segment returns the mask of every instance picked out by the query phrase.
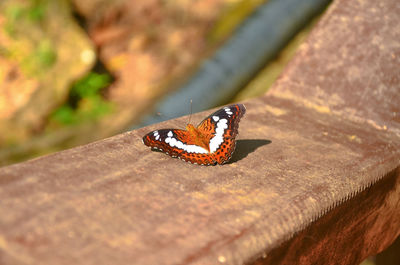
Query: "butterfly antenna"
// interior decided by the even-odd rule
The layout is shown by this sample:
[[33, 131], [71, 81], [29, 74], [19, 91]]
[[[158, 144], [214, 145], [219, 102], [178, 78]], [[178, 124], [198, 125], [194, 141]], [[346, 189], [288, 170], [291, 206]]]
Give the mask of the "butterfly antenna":
[[190, 113], [188, 125], [189, 123], [190, 125], [192, 113], [192, 99], [190, 99]]

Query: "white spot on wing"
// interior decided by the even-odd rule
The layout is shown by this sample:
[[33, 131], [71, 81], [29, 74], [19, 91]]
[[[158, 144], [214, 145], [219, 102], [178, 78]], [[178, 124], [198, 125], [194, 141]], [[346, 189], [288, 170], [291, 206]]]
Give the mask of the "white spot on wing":
[[230, 109], [231, 108], [224, 108], [225, 112], [229, 115], [232, 115], [233, 114]]
[[169, 131], [167, 135], [168, 137], [172, 137], [173, 135], [172, 131]]
[[214, 116], [212, 117], [215, 122], [217, 122], [220, 118], [218, 116]]
[[227, 129], [228, 128], [227, 121], [228, 123], [227, 119], [220, 119], [216, 126], [216, 133], [214, 137], [210, 140], [210, 153], [212, 153], [216, 151], [223, 142], [224, 141], [223, 136], [225, 129]]
[[208, 151], [201, 147], [196, 145], [184, 145], [184, 148], [183, 149], [188, 152], [193, 153], [208, 153]]
[[184, 149], [184, 144], [180, 141], [177, 142], [177, 147], [181, 149]]
[[172, 134], [171, 130], [168, 134], [169, 138], [168, 136], [165, 140], [166, 144], [167, 143], [172, 147], [176, 147], [190, 153], [200, 153], [205, 154], [209, 152], [205, 149], [199, 146], [195, 145], [187, 145], [180, 141], [172, 137], [173, 135], [170, 136], [170, 132]]
[[177, 142], [177, 140], [175, 138], [171, 138], [170, 143], [169, 141], [169, 145], [172, 147], [176, 147], [175, 146]]

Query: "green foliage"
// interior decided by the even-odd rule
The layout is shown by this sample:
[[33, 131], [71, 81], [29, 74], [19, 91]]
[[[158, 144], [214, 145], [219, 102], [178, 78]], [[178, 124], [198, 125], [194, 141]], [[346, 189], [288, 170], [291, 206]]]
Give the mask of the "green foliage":
[[76, 116], [75, 111], [71, 106], [67, 105], [63, 105], [60, 107], [52, 114], [51, 119], [59, 123], [64, 124], [76, 124], [78, 121], [77, 114]]
[[44, 39], [39, 42], [37, 47], [32, 51], [32, 53], [23, 60], [21, 65], [28, 74], [36, 76], [41, 74], [45, 70], [51, 68], [56, 62], [57, 58], [57, 54], [55, 49], [53, 45], [50, 40]]
[[73, 86], [71, 92], [72, 96], [77, 96], [81, 98], [86, 98], [97, 95], [100, 91], [100, 90], [109, 85], [111, 81], [111, 77], [109, 75], [105, 74], [100, 74], [92, 72], [90, 72], [90, 73], [81, 79], [76, 82]]
[[57, 123], [67, 125], [77, 124], [83, 122], [96, 120], [108, 114], [112, 111], [112, 104], [104, 100], [100, 94], [101, 90], [108, 86], [111, 82], [111, 77], [106, 74], [100, 74], [92, 72], [87, 75], [78, 81], [72, 86], [70, 94], [70, 101], [57, 109], [50, 118]]
[[37, 64], [42, 67], [44, 68], [48, 68], [52, 66], [53, 66], [56, 61], [57, 55], [55, 49], [54, 49], [52, 44], [48, 41], [41, 41], [39, 45], [34, 54], [34, 58], [37, 60]]
[[5, 8], [5, 15], [6, 21], [4, 29], [9, 36], [14, 37], [17, 31], [18, 23], [23, 20], [28, 20], [28, 22], [35, 23], [41, 22], [45, 16], [47, 6], [47, 0], [31, 0], [28, 5], [24, 5], [20, 3], [14, 3], [8, 4]]
[[20, 5], [16, 4], [8, 6], [5, 10], [5, 15], [6, 21], [5, 19], [4, 29], [7, 34], [12, 37], [15, 37], [16, 31], [16, 22], [22, 18], [23, 16], [24, 11], [24, 7]]
[[45, 18], [48, 7], [49, 0], [32, 0], [25, 2], [13, 2], [9, 1], [4, 4], [4, 6], [0, 6], [0, 11], [4, 11], [5, 21], [3, 29], [14, 41], [11, 45], [4, 46], [0, 51], [3, 54], [18, 61], [25, 74], [36, 77], [41, 74], [45, 74], [45, 70], [49, 69], [57, 62], [57, 53], [53, 42], [47, 34], [45, 34], [45, 29], [44, 25], [46, 25]]
[[27, 17], [33, 22], [38, 22], [42, 21], [45, 15], [46, 7], [46, 0], [31, 0], [30, 6], [26, 9]]

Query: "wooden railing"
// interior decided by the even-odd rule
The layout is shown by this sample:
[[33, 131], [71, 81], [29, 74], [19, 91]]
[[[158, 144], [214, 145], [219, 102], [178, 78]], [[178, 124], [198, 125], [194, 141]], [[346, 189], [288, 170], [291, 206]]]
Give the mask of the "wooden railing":
[[[136, 130], [97, 142], [0, 169], [0, 264], [267, 264], [355, 264], [387, 248], [400, 234], [400, 66], [399, 41], [400, 9], [396, 0], [374, 1], [349, 1], [339, 0], [334, 2], [290, 65], [268, 94], [262, 97], [246, 102], [247, 112], [240, 124], [238, 146], [231, 163], [221, 166], [195, 166], [150, 150], [142, 144], [141, 137], [151, 129], [178, 126], [188, 119], [179, 119]], [[205, 113], [193, 115], [192, 120], [200, 120]]]

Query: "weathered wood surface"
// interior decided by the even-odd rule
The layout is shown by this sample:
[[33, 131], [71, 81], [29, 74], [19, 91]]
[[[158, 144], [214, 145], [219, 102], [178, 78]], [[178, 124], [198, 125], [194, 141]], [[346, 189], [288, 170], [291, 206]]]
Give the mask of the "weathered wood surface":
[[[184, 127], [187, 117], [130, 132], [87, 145], [0, 169], [0, 264], [181, 264], [304, 263], [314, 261], [326, 264], [354, 264], [390, 245], [400, 232], [399, 166], [400, 162], [400, 66], [399, 40], [400, 8], [396, 0], [374, 1], [343, 1], [335, 1], [269, 95], [247, 102], [247, 112], [240, 125], [238, 146], [232, 162], [224, 166], [206, 167], [192, 165], [156, 152], [151, 152], [141, 143], [141, 137], [151, 129], [169, 126]], [[192, 119], [200, 121], [204, 114], [194, 115]]]

